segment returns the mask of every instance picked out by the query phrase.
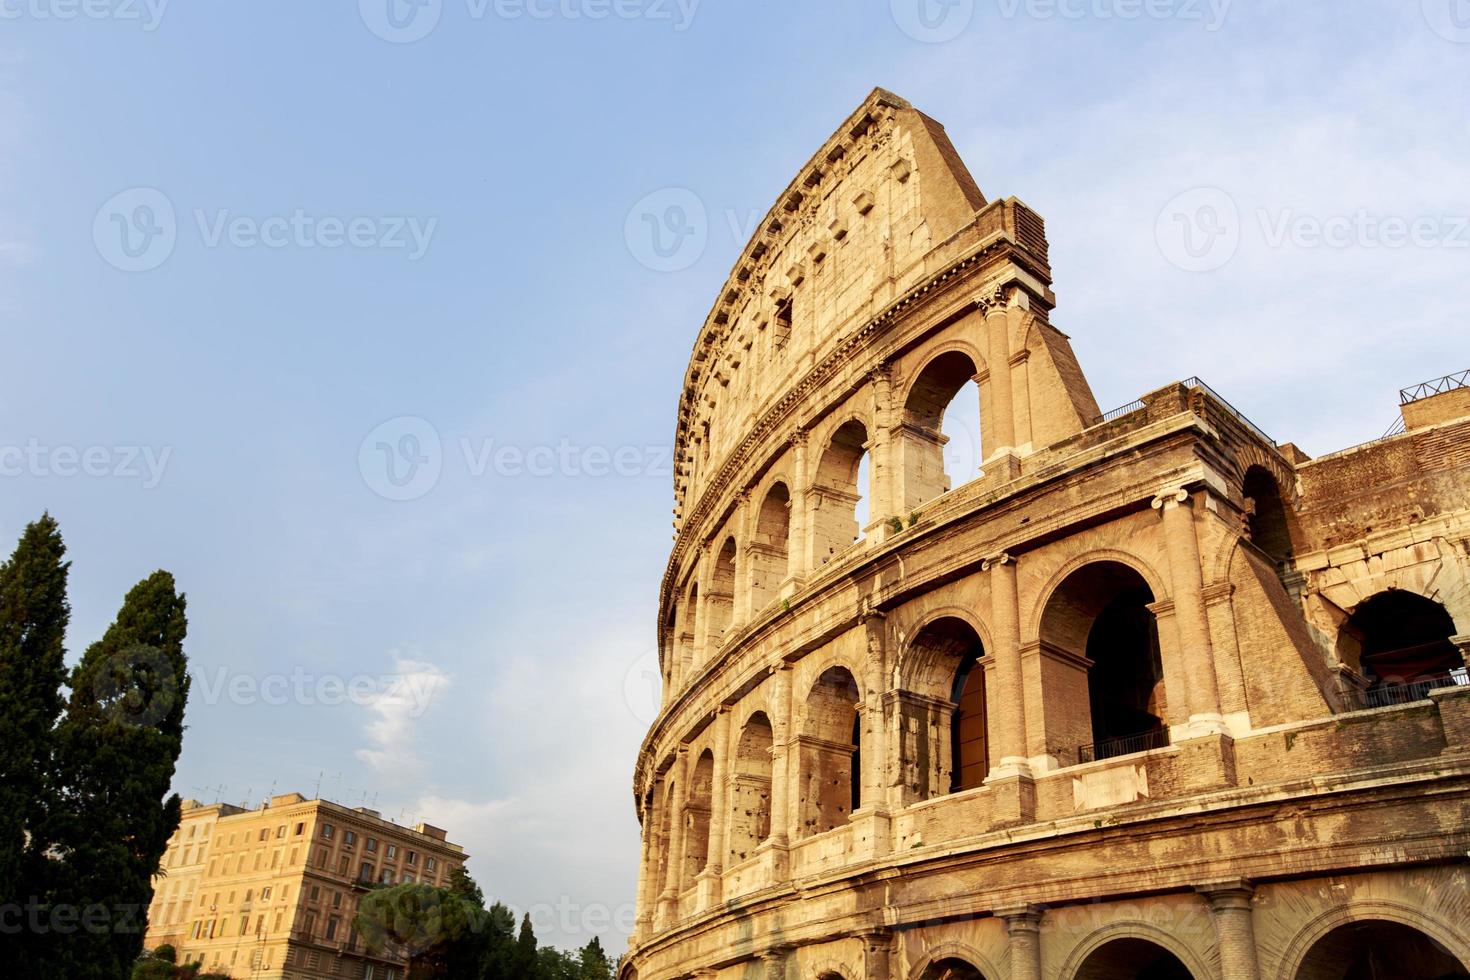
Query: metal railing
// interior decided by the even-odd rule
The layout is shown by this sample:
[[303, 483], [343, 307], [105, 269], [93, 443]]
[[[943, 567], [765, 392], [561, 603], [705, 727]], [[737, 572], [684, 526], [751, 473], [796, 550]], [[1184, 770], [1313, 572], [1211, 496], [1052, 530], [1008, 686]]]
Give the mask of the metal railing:
[[1419, 678], [1406, 683], [1381, 683], [1364, 690], [1347, 691], [1341, 695], [1342, 711], [1364, 710], [1402, 705], [1427, 699], [1429, 692], [1438, 688], [1470, 686], [1470, 672], [1465, 668], [1456, 668], [1447, 672]]
[[1162, 748], [1170, 744], [1168, 728], [1160, 727], [1142, 733], [1107, 739], [1079, 746], [1077, 752], [1079, 763], [1087, 763]]
[[1400, 390], [1400, 404], [1404, 405], [1453, 390], [1470, 387], [1470, 369], [1405, 388]]
[[[1205, 392], [1234, 418], [1271, 446], [1278, 446], [1277, 442], [1215, 390], [1196, 375], [1180, 383], [1187, 389], [1197, 389]], [[1144, 409], [1147, 405], [1143, 399], [1139, 399], [1104, 413], [1091, 424], [1096, 425], [1103, 424]]]

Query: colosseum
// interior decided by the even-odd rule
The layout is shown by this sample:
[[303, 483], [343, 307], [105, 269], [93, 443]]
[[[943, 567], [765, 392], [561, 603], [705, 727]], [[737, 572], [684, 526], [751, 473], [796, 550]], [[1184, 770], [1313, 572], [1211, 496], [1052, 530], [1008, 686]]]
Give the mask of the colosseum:
[[[1363, 980], [1470, 977], [1470, 682], [1470, 379], [1463, 373], [1400, 392], [1401, 424], [1386, 438], [1317, 458], [1271, 438], [1199, 378], [1167, 384], [1104, 413], [1057, 321], [1044, 220], [1015, 197], [987, 200], [939, 125], [900, 98], [878, 89], [825, 142], [778, 199], [737, 261], [695, 343], [678, 407], [675, 538], [659, 601], [663, 707], [642, 747], [633, 782], [643, 841], [637, 924], [621, 980], [1003, 980]], [[979, 431], [979, 458], [959, 472], [946, 471], [946, 429]]]

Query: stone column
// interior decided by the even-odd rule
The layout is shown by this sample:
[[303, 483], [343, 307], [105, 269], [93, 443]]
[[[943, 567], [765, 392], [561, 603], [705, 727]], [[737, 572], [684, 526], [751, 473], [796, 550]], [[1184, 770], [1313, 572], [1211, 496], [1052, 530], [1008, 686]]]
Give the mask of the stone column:
[[1260, 980], [1252, 916], [1253, 886], [1248, 880], [1239, 879], [1199, 886], [1197, 890], [1205, 897], [1209, 904], [1220, 953], [1221, 980]]
[[656, 855], [659, 849], [656, 819], [656, 800], [657, 794], [656, 790], [651, 793], [652, 799], [646, 800], [642, 810], [642, 850], [636, 903], [638, 912], [635, 927], [635, 940], [640, 941], [649, 934], [655, 913], [656, 897], [663, 884], [652, 880], [657, 871]]
[[756, 517], [747, 491], [741, 491], [736, 497], [736, 508], [731, 524], [737, 537], [736, 565], [733, 587], [731, 622], [727, 634], [750, 622], [753, 614], [753, 584], [755, 563], [752, 558], [750, 546], [754, 539]]
[[787, 847], [791, 838], [790, 774], [793, 767], [790, 750], [791, 731], [791, 666], [782, 660], [772, 670], [773, 695], [772, 699], [773, 715], [771, 719], [773, 732], [771, 799], [771, 826], [770, 843], [777, 847]]
[[[1014, 399], [1013, 403], [1015, 436], [1019, 449], [1029, 450], [1033, 441], [1033, 431], [1030, 402], [1028, 359], [1029, 351], [1023, 347], [1009, 357], [1013, 384]], [[1025, 316], [1025, 311], [1018, 308], [1014, 312], [1019, 316]]]
[[684, 805], [688, 795], [687, 777], [688, 773], [687, 747], [680, 746], [669, 778], [673, 780], [676, 793], [670, 818], [670, 838], [664, 891], [660, 899], [659, 920], [666, 924], [672, 924], [678, 918], [678, 904], [682, 873], [684, 834]]
[[708, 850], [705, 874], [717, 877], [723, 873], [724, 858], [728, 850], [727, 834], [728, 786], [730, 781], [729, 748], [730, 708], [722, 704], [717, 710], [714, 722], [714, 760]]
[[1027, 822], [1035, 818], [1035, 788], [1027, 751], [1027, 722], [1024, 698], [1023, 668], [1019, 640], [1019, 617], [1015, 558], [1005, 553], [985, 560], [981, 568], [991, 573], [992, 633], [995, 649], [989, 652], [994, 659], [995, 697], [988, 700], [996, 763], [985, 781], [993, 790], [993, 813], [996, 824], [1001, 826]]
[[863, 680], [862, 703], [862, 746], [861, 801], [862, 809], [883, 808], [886, 802], [884, 777], [889, 763], [883, 700], [886, 675], [886, 616], [881, 612], [869, 609], [862, 617], [866, 642], [867, 656]]
[[996, 456], [1014, 452], [1015, 443], [1014, 404], [1010, 362], [1009, 319], [1005, 290], [998, 287], [993, 293], [982, 298], [977, 302], [984, 313], [988, 348], [986, 358], [990, 376], [992, 417], [982, 423], [982, 434], [988, 432], [994, 434], [985, 452], [987, 461]]
[[1192, 513], [1192, 496], [1185, 488], [1166, 490], [1152, 501], [1152, 506], [1161, 512], [1172, 585], [1175, 616], [1182, 660], [1185, 667], [1185, 686], [1189, 707], [1190, 737], [1225, 733], [1225, 728], [1220, 706], [1212, 645], [1204, 604], [1200, 553]]
[[881, 929], [865, 933], [861, 936], [864, 948], [864, 980], [892, 980], [893, 975], [892, 968], [893, 934], [888, 930]]
[[760, 954], [760, 958], [765, 966], [764, 980], [787, 980], [790, 947], [779, 946]]
[[888, 518], [899, 515], [901, 501], [899, 471], [892, 433], [893, 422], [891, 404], [891, 371], [885, 364], [874, 370], [870, 376], [874, 391], [874, 430], [870, 435], [871, 462], [869, 524], [880, 526], [879, 540], [891, 535], [886, 523]]
[[790, 439], [793, 454], [792, 483], [790, 489], [790, 540], [788, 578], [797, 581], [801, 581], [812, 567], [812, 539], [809, 493], [810, 481], [808, 470], [808, 435], [805, 430], [797, 429]]
[[996, 910], [996, 914], [1002, 918], [1006, 927], [1009, 944], [1010, 980], [1041, 980], [1041, 966], [1039, 926], [1042, 912], [1031, 905]]
[[992, 633], [995, 649], [987, 652], [994, 658], [996, 695], [991, 721], [995, 763], [991, 776], [1030, 775], [1029, 769], [1019, 636], [1019, 617], [1015, 558], [1003, 553], [984, 560], [982, 569], [991, 573]]

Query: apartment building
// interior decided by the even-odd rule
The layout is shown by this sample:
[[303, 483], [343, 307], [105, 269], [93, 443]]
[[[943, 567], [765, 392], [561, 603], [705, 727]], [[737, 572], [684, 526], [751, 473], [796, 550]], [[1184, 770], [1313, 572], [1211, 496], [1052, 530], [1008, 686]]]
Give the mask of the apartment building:
[[467, 857], [461, 846], [448, 842], [445, 830], [422, 823], [410, 828], [383, 818], [378, 812], [292, 794], [276, 795], [258, 810], [186, 800], [180, 826], [172, 838], [155, 882], [146, 941], [149, 950], [166, 943], [177, 948], [180, 962], [199, 962], [205, 970], [253, 980], [290, 980], [335, 977], [363, 980], [403, 980], [405, 960], [389, 951], [368, 951], [353, 925], [359, 903], [371, 890], [408, 881], [444, 886]]

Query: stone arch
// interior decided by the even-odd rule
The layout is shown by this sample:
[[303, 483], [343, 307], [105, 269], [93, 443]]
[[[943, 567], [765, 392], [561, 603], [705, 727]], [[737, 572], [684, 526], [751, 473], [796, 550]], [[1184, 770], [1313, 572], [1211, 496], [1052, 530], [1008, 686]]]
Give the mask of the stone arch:
[[1158, 626], [1153, 610], [1158, 597], [1137, 568], [1114, 559], [1088, 556], [1093, 559], [1077, 565], [1048, 592], [1036, 630], [1040, 651], [1055, 667], [1046, 696], [1077, 707], [1054, 735], [1078, 742], [1048, 747], [1074, 762], [1088, 762], [1167, 745], [1167, 701]]
[[898, 683], [901, 688], [924, 692], [944, 693], [945, 678], [941, 672], [935, 672], [933, 660], [925, 656], [924, 651], [915, 649], [914, 640], [929, 626], [940, 619], [951, 618], [962, 620], [973, 629], [986, 649], [992, 648], [991, 633], [984, 619], [971, 607], [954, 604], [949, 604], [928, 610], [905, 630], [898, 663]]
[[789, 486], [783, 479], [771, 483], [761, 498], [756, 516], [754, 538], [747, 544], [747, 561], [750, 566], [751, 612], [759, 612], [777, 598], [781, 584], [791, 573], [791, 557], [795, 550], [791, 541], [791, 513], [792, 499]]
[[[1452, 641], [1457, 635], [1457, 623], [1442, 603], [1411, 591], [1391, 589], [1372, 595], [1353, 608], [1339, 629], [1334, 650], [1339, 662], [1351, 668], [1368, 682], [1369, 706], [1396, 702], [1391, 700], [1375, 701], [1375, 693], [1386, 699], [1392, 689], [1433, 686], [1436, 679], [1448, 683], [1448, 674], [1465, 671], [1466, 663], [1461, 649]], [[1423, 695], [1411, 690], [1403, 692], [1409, 701]]]
[[739, 550], [735, 536], [731, 534], [726, 536], [716, 556], [710, 575], [705, 596], [705, 614], [708, 620], [706, 628], [706, 655], [710, 654], [720, 646], [733, 621]]
[[1470, 970], [1470, 946], [1458, 932], [1424, 913], [1422, 909], [1397, 902], [1376, 900], [1358, 901], [1323, 912], [1302, 927], [1292, 939], [1285, 950], [1277, 976], [1278, 980], [1317, 980], [1301, 972], [1314, 948], [1342, 927], [1359, 923], [1384, 922], [1414, 930], [1440, 946], [1459, 962], [1462, 970]]
[[1331, 569], [1337, 584], [1323, 584], [1320, 595], [1312, 597], [1309, 606], [1313, 625], [1327, 634], [1329, 644], [1342, 624], [1357, 606], [1374, 595], [1391, 590], [1412, 592], [1443, 605], [1461, 630], [1470, 630], [1470, 576], [1464, 575], [1447, 545], [1441, 541], [1434, 554], [1415, 553], [1419, 549], [1403, 549]]
[[758, 846], [769, 838], [772, 832], [771, 817], [772, 759], [775, 732], [768, 716], [763, 710], [754, 710], [742, 724], [736, 746], [731, 784], [729, 865], [733, 866], [753, 857]]
[[936, 980], [931, 971], [949, 961], [960, 961], [971, 967], [985, 980], [1003, 980], [1007, 976], [981, 952], [969, 944], [955, 941], [944, 943], [929, 949], [923, 957], [918, 960], [908, 974], [909, 980]]
[[942, 431], [944, 420], [969, 387], [973, 386], [974, 404], [959, 406], [965, 418], [971, 418], [978, 432], [980, 421], [979, 387], [975, 380], [980, 371], [976, 360], [967, 350], [951, 345], [932, 353], [912, 378], [904, 393], [902, 420], [896, 434], [897, 469], [903, 475], [899, 505], [900, 513], [908, 513], [952, 488], [957, 482], [964, 483], [978, 475], [978, 461], [973, 473], [947, 473], [943, 451], [949, 439]]
[[846, 980], [850, 977], [856, 976], [856, 972], [846, 964], [831, 960], [826, 960], [809, 968], [805, 974], [811, 980]]
[[860, 486], [860, 476], [868, 457], [870, 427], [857, 417], [851, 417], [833, 429], [817, 458], [817, 464], [811, 486], [810, 503], [814, 562], [819, 565], [853, 545], [864, 534], [859, 515], [861, 502], [872, 499], [871, 488]]
[[[1149, 923], [1139, 920], [1122, 920], [1105, 925], [1086, 936], [1075, 945], [1057, 976], [1062, 980], [1111, 980], [1108, 973], [1094, 972], [1088, 961], [1106, 946], [1115, 943], [1145, 943], [1170, 955], [1181, 964], [1193, 980], [1207, 980], [1215, 975], [1210, 963], [1194, 949], [1182, 943], [1165, 931]], [[1146, 975], [1128, 974], [1146, 980], [1154, 980]]]
[[1258, 464], [1251, 464], [1244, 472], [1241, 485], [1246, 517], [1246, 537], [1254, 546], [1271, 559], [1279, 571], [1293, 556], [1295, 549], [1291, 519], [1279, 481], [1267, 468]]
[[898, 695], [900, 754], [905, 802], [920, 801], [980, 786], [990, 771], [990, 743], [987, 718], [985, 672], [988, 661], [982, 639], [967, 617], [945, 616], [930, 619], [908, 642], [907, 657], [926, 684], [913, 688], [900, 688]]
[[706, 748], [699, 756], [689, 778], [688, 793], [684, 806], [683, 848], [680, 891], [693, 887], [696, 877], [707, 867], [709, 855], [712, 798], [714, 779], [714, 758], [712, 750]]
[[1037, 598], [1028, 621], [1029, 637], [1034, 638], [1039, 636], [1041, 622], [1048, 602], [1060, 585], [1077, 570], [1089, 564], [1099, 561], [1112, 561], [1129, 567], [1141, 577], [1160, 602], [1171, 599], [1172, 593], [1165, 578], [1147, 561], [1137, 554], [1114, 548], [1096, 548], [1071, 558], [1056, 569], [1037, 593]]
[[678, 787], [676, 779], [671, 775], [666, 775], [661, 803], [656, 799], [658, 838], [660, 842], [656, 877], [652, 887], [655, 892], [661, 893], [668, 880], [668, 866], [672, 850], [673, 815], [676, 805]]
[[861, 803], [861, 714], [862, 690], [853, 672], [845, 665], [833, 665], [823, 671], [809, 689], [804, 702], [801, 731], [799, 735], [800, 835], [806, 837], [844, 826]]

